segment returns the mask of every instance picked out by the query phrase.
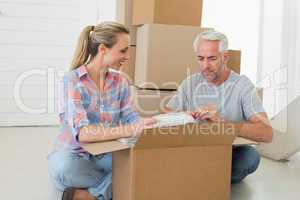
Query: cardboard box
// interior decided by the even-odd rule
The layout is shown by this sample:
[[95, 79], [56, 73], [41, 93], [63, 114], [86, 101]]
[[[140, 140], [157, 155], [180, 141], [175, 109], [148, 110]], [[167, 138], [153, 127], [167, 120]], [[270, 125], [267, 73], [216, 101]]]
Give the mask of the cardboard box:
[[[156, 24], [147, 24], [138, 28], [137, 38], [136, 57], [135, 84], [140, 87], [167, 89], [176, 89], [182, 80], [183, 80], [190, 74], [195, 73], [198, 69], [198, 67], [192, 45], [197, 34], [201, 31], [201, 27], [189, 26], [166, 25]], [[190, 68], [190, 71], [187, 69]]]
[[128, 80], [130, 84], [134, 84], [135, 65], [136, 55], [136, 48], [135, 46], [131, 46], [129, 49], [130, 58], [127, 63], [126, 62], [123, 66], [122, 65], [120, 70], [124, 73], [124, 74]]
[[263, 88], [258, 88], [260, 87], [256, 88], [256, 90], [257, 94], [261, 101], [262, 103], [263, 101]]
[[[136, 85], [142, 88], [176, 89], [185, 78], [190, 75], [199, 71], [199, 65], [196, 58], [196, 55], [193, 49], [193, 43], [198, 33], [204, 30], [211, 29], [209, 28], [203, 28], [191, 26], [163, 25], [159, 24], [147, 24], [138, 28], [136, 52], [135, 84]], [[234, 65], [236, 69], [240, 70], [240, 51], [230, 50], [231, 61], [229, 62], [229, 66]]]
[[[117, 140], [111, 140], [113, 141], [109, 141], [94, 143], [90, 143], [82, 144], [82, 147], [87, 151], [93, 155], [96, 155], [104, 153], [113, 152], [128, 149], [132, 148], [131, 147]], [[256, 142], [251, 140], [240, 137], [236, 137], [233, 142], [232, 144], [233, 146], [250, 145], [258, 145], [260, 144]]]
[[152, 24], [163, 24], [178, 25], [182, 25], [201, 26], [202, 4], [202, 0], [171, 0], [173, 1], [167, 0], [133, 0], [133, 17], [132, 21], [133, 25]]
[[228, 68], [229, 68], [239, 74], [240, 74], [241, 58], [241, 51], [237, 50], [229, 50], [229, 54], [230, 56], [229, 60], [227, 64]]
[[176, 93], [176, 91], [165, 91], [155, 90], [143, 89], [139, 89], [133, 86], [132, 88], [131, 88], [134, 99], [134, 107], [137, 112], [143, 117], [147, 117], [155, 115], [162, 113], [166, 113], [165, 112], [166, 105], [169, 101]]
[[137, 26], [133, 26], [132, 23], [133, 2], [133, 0], [117, 0], [116, 3], [116, 21], [123, 24], [128, 27], [130, 31], [131, 45], [136, 45], [136, 40]]
[[[147, 129], [143, 131], [136, 144], [133, 148], [113, 152], [113, 200], [165, 200], [169, 199], [176, 200], [181, 200], [185, 199], [194, 200], [205, 199], [230, 200], [231, 176], [231, 167], [232, 145], [235, 135], [239, 131], [239, 127], [232, 124], [219, 123], [217, 124], [209, 123], [211, 124], [189, 124], [182, 126], [176, 126], [172, 127]], [[93, 154], [100, 154], [103, 148], [96, 148], [101, 146], [101, 143], [82, 144], [84, 149]]]
[[[121, 68], [121, 71], [124, 73], [130, 84], [134, 84], [135, 76], [135, 70], [136, 52], [136, 46], [130, 46], [129, 52], [130, 54], [130, 58], [128, 62], [124, 64]], [[240, 64], [241, 52], [237, 50], [229, 50], [230, 58], [230, 59], [228, 63], [229, 68], [233, 70], [238, 73], [240, 72]], [[259, 94], [261, 94], [261, 90], [258, 90]], [[259, 96], [262, 97], [262, 95]]]

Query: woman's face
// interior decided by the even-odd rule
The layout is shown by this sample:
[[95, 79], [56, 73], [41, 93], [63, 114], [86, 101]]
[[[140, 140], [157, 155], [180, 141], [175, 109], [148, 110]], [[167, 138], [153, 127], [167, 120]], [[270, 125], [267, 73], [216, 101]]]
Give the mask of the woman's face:
[[129, 56], [129, 49], [130, 39], [128, 34], [123, 33], [117, 35], [117, 42], [113, 47], [109, 48], [106, 49], [106, 52], [104, 58], [104, 62], [107, 66], [118, 70], [125, 62], [127, 62], [130, 57]]

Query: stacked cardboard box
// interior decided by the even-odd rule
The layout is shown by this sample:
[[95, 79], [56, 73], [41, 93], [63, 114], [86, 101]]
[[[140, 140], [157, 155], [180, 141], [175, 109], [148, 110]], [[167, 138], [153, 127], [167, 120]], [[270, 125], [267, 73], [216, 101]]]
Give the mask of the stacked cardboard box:
[[[121, 68], [131, 84], [135, 85], [143, 89], [137, 93], [145, 93], [145, 89], [164, 89], [162, 96], [166, 95], [168, 90], [172, 93], [187, 76], [198, 71], [198, 65], [195, 54], [193, 50], [192, 44], [195, 37], [199, 32], [208, 28], [201, 28], [202, 0], [190, 0], [186, 1], [178, 0], [173, 0], [171, 4], [169, 0], [117, 0], [117, 20], [130, 28], [131, 36], [130, 61]], [[238, 73], [240, 72], [240, 64], [241, 52], [236, 50], [230, 50], [230, 59], [228, 66]], [[153, 102], [143, 98], [139, 104], [145, 106], [139, 110], [141, 111], [153, 109]], [[148, 90], [149, 94], [155, 95], [158, 91]], [[154, 113], [157, 110], [162, 111], [160, 107], [153, 110]], [[140, 114], [144, 116], [149, 115], [142, 112]]]
[[154, 24], [161, 24], [180, 25], [199, 26], [201, 25], [202, 7], [202, 0], [184, 0], [186, 1], [178, 0], [133, 0], [133, 13], [132, 21], [133, 25]]
[[165, 109], [167, 104], [172, 97], [176, 94], [176, 91], [167, 91], [152, 89], [144, 89], [138, 88], [135, 86], [131, 86], [131, 93], [133, 96], [133, 102], [135, 110], [143, 117], [148, 117], [162, 113], [165, 113], [166, 111]]
[[123, 65], [121, 66], [121, 70], [123, 74], [127, 79], [132, 86], [134, 82], [135, 68], [135, 60], [136, 52], [136, 48], [135, 46], [131, 46], [129, 49], [129, 54], [130, 58], [128, 62], [127, 62]]
[[[132, 84], [134, 84], [141, 88], [149, 88], [149, 85], [153, 88], [176, 90], [177, 87], [186, 76], [197, 71], [198, 67], [195, 54], [192, 47], [193, 40], [199, 32], [205, 30], [205, 28], [201, 28], [202, 0], [187, 0], [189, 1], [175, 0], [171, 1], [165, 0], [117, 0], [117, 21], [123, 23], [130, 28], [131, 34], [131, 58], [129, 63], [122, 67], [122, 71], [126, 74]], [[238, 73], [240, 72], [240, 61], [241, 51], [231, 50], [230, 53], [231, 58], [229, 62], [228, 66]]]
[[137, 45], [136, 44], [136, 38], [137, 26], [133, 26], [132, 20], [133, 4], [133, 0], [117, 0], [116, 3], [116, 20], [120, 23], [124, 24], [125, 26], [129, 28], [131, 41], [130, 45], [133, 46]]
[[[213, 129], [207, 132], [206, 137], [201, 134], [204, 129], [195, 131], [188, 125], [171, 132], [174, 134], [153, 134], [165, 129], [153, 129], [144, 131], [134, 148], [128, 149], [117, 142], [109, 142], [105, 145], [88, 146], [90, 152], [98, 153], [107, 147], [111, 150], [124, 149], [113, 153], [113, 191], [114, 199], [131, 200], [189, 199], [193, 200], [204, 199], [211, 199], [230, 200], [231, 148], [234, 136], [223, 136], [229, 127], [223, 128], [217, 135], [213, 135]], [[151, 116], [163, 112], [164, 107], [168, 101], [174, 94], [182, 80], [198, 70], [198, 65], [192, 44], [197, 34], [201, 31], [202, 0], [117, 0], [117, 20], [131, 28], [131, 61], [121, 68], [129, 78], [131, 84], [135, 85], [132, 89], [135, 107], [142, 116]], [[230, 51], [231, 58], [228, 66], [239, 73], [241, 51]], [[190, 137], [185, 137], [181, 134], [188, 128]], [[210, 127], [212, 125], [202, 125]], [[233, 133], [236, 134], [236, 128]]]
[[241, 58], [241, 51], [237, 50], [229, 50], [229, 60], [227, 64], [228, 67], [232, 70], [239, 74], [240, 74]]
[[135, 77], [135, 84], [140, 87], [144, 88], [155, 87], [161, 89], [177, 89], [177, 88], [182, 80], [189, 75], [196, 72], [198, 67], [196, 57], [192, 47], [193, 41], [201, 29], [200, 27], [192, 26], [173, 25], [151, 24], [146, 24], [138, 28], [137, 37], [137, 47], [136, 62]]
[[[135, 85], [142, 88], [147, 88], [156, 86], [156, 88], [163, 89], [177, 89], [182, 80], [199, 70], [199, 66], [197, 62], [196, 55], [192, 46], [194, 40], [197, 34], [201, 31], [208, 30], [208, 28], [203, 28], [192, 26], [171, 25], [153, 24], [147, 24], [138, 28], [137, 36], [136, 59], [135, 65], [137, 66], [135, 69]], [[240, 62], [240, 51], [229, 50], [231, 59], [227, 65], [239, 74]]]

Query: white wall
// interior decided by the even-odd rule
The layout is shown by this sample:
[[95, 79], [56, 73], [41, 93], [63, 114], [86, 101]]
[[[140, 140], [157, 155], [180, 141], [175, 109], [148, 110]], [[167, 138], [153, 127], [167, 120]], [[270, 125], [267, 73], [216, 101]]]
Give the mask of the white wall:
[[205, 0], [203, 6], [202, 27], [212, 27], [224, 33], [228, 36], [229, 44], [229, 49], [238, 49], [242, 51], [241, 74], [247, 75], [255, 84], [257, 76], [257, 61], [258, 53], [259, 31], [260, 0], [244, 0], [240, 1], [236, 0]]
[[99, 18], [98, 16], [99, 22], [108, 21], [115, 21], [116, 19], [116, 8], [117, 0], [98, 0], [99, 10]]
[[270, 117], [274, 116], [277, 109], [277, 112], [282, 109], [282, 105], [286, 104], [286, 95], [286, 84], [287, 80], [286, 65], [284, 62], [282, 54], [283, 43], [282, 42], [283, 33], [284, 7], [284, 0], [279, 0], [275, 1], [269, 0], [261, 0], [261, 18], [260, 41], [259, 51], [260, 55], [259, 59], [258, 78], [259, 85], [264, 88], [264, 106], [266, 110]]
[[115, 0], [91, 0], [87, 1], [77, 0], [0, 0], [0, 77], [0, 126], [29, 125], [49, 125], [58, 124], [57, 118], [57, 113], [58, 109], [57, 102], [59, 90], [59, 81], [63, 73], [68, 70], [79, 35], [84, 26], [95, 24], [100, 21], [111, 20], [115, 19]]
[[300, 9], [300, 2], [297, 0], [279, 0], [275, 1], [271, 0], [262, 0], [261, 19], [261, 32], [260, 55], [259, 59], [258, 82], [264, 89], [264, 105], [270, 117], [274, 116], [278, 113], [294, 99], [300, 94], [300, 80], [299, 76], [300, 72], [300, 60], [299, 56], [300, 50], [300, 17], [299, 13]]
[[286, 105], [300, 94], [300, 60], [299, 56], [300, 48], [300, 4], [299, 0], [247, 0], [240, 1], [234, 0], [228, 0], [224, 1], [218, 0], [209, 0], [204, 1], [202, 27], [212, 27], [223, 32], [228, 36], [230, 49], [240, 49], [242, 52], [241, 74], [247, 75], [256, 85], [264, 88], [263, 104], [269, 116], [272, 117], [282, 110]]

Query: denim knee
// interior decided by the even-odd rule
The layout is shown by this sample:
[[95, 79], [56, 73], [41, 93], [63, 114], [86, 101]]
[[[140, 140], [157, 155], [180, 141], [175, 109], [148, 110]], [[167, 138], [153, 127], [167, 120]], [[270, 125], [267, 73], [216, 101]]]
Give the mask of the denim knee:
[[242, 146], [241, 151], [240, 153], [244, 155], [244, 157], [243, 161], [242, 161], [244, 169], [248, 169], [249, 171], [249, 173], [251, 173], [255, 171], [257, 169], [260, 162], [260, 156], [256, 149], [254, 147], [250, 146]]
[[66, 152], [58, 152], [50, 157], [49, 162], [49, 171], [53, 180], [55, 184], [58, 189], [62, 190], [68, 187], [87, 188], [93, 186], [98, 183], [105, 174], [103, 170], [98, 169], [97, 165], [89, 160], [83, 156], [80, 156], [72, 153]]
[[254, 147], [250, 146], [239, 146], [233, 148], [232, 161], [232, 183], [236, 183], [241, 181], [242, 180], [248, 175], [254, 172], [258, 168], [260, 161], [260, 156], [256, 149]]

